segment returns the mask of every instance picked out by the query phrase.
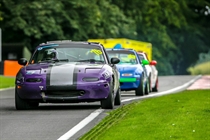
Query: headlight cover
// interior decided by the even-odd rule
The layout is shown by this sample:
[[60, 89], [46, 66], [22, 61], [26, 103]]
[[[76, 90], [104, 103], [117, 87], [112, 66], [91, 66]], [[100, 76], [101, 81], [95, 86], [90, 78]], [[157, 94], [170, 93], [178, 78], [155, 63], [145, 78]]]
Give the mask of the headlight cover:
[[40, 70], [27, 70], [26, 73], [26, 75], [39, 74], [40, 74]]

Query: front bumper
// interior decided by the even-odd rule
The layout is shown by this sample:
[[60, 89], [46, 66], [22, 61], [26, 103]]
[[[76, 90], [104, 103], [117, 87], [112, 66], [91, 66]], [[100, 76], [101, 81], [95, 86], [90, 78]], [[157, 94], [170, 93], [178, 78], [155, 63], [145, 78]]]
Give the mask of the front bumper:
[[140, 79], [137, 77], [121, 77], [120, 80], [120, 86], [121, 90], [133, 90], [137, 89], [140, 83]]
[[23, 99], [34, 100], [41, 100], [44, 102], [52, 102], [79, 101], [95, 101], [105, 99], [107, 98], [110, 91], [110, 86], [108, 82], [104, 80], [99, 80], [101, 81], [93, 82], [87, 82], [74, 84], [72, 85], [46, 86], [41, 83], [30, 83], [16, 84], [16, 91], [19, 96]]

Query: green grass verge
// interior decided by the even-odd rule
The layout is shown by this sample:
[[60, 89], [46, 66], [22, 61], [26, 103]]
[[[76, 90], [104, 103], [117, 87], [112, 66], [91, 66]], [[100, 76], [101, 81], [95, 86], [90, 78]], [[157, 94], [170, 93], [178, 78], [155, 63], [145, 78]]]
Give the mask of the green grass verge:
[[0, 89], [5, 88], [14, 87], [15, 85], [15, 78], [14, 77], [10, 77], [0, 76]]
[[188, 68], [188, 70], [186, 70], [192, 74], [190, 75], [196, 75], [200, 74], [205, 75], [210, 75], [210, 60], [209, 62], [205, 62], [197, 65], [193, 67]]
[[117, 109], [110, 112], [108, 116], [103, 119], [100, 123], [82, 137], [81, 136], [80, 140], [140, 140], [166, 140], [170, 139], [193, 140], [204, 140], [210, 139], [210, 118], [210, 90], [194, 90], [190, 91], [184, 91], [176, 94], [172, 94], [155, 98], [151, 98], [140, 101], [136, 101], [130, 104], [121, 107]]

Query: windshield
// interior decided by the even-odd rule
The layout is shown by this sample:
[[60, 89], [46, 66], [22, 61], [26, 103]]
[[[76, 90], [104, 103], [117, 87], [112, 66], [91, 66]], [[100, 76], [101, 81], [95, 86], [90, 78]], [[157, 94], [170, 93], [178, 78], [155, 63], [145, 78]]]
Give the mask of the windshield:
[[63, 61], [70, 62], [92, 63], [105, 63], [103, 52], [102, 52], [100, 47], [96, 46], [86, 45], [74, 45], [70, 46], [66, 45], [50, 45], [46, 46], [42, 46], [37, 49], [30, 62], [28, 63], [33, 63], [52, 62], [59, 62]]
[[141, 60], [144, 60], [145, 59], [143, 55], [142, 54], [138, 54]]
[[121, 50], [107, 50], [107, 51], [109, 58], [111, 58], [115, 57], [120, 59], [120, 63], [117, 64], [136, 64], [138, 63], [136, 57], [136, 56], [133, 52], [129, 51]]

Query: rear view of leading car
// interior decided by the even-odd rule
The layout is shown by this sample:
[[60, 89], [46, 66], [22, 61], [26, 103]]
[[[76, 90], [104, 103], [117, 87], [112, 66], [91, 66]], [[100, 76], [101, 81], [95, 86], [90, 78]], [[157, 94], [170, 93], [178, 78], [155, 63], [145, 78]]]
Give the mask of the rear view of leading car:
[[95, 43], [82, 42], [62, 41], [55, 41], [42, 44], [37, 47], [31, 58], [28, 62], [25, 58], [19, 59], [19, 64], [24, 66], [19, 70], [16, 76], [15, 101], [16, 109], [20, 110], [34, 108], [38, 107], [40, 103], [67, 103], [88, 102], [101, 101], [101, 107], [105, 109], [112, 109], [116, 105], [120, 105], [121, 103], [119, 88], [119, 79], [117, 70], [113, 66], [119, 62], [119, 59], [113, 57], [110, 61], [107, 57], [107, 55], [102, 45]]

